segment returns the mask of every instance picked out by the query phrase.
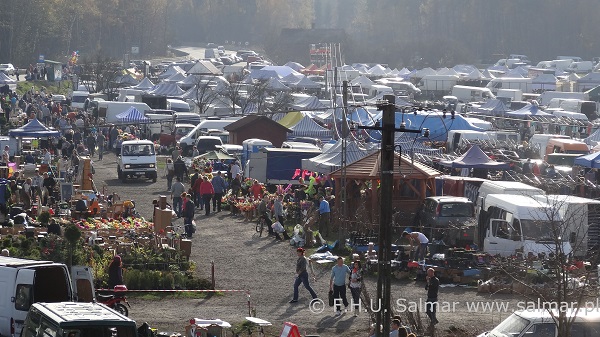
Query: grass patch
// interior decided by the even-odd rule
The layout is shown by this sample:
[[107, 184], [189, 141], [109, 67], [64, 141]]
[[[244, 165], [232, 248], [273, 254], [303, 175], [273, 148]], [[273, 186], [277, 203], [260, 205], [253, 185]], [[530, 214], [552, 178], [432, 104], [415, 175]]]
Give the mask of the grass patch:
[[128, 297], [143, 300], [152, 300], [177, 299], [205, 299], [214, 296], [223, 296], [223, 292], [214, 292], [210, 293], [204, 292], [146, 292], [140, 293], [132, 292], [127, 294]]
[[27, 81], [25, 82], [18, 82], [17, 85], [16, 92], [20, 95], [22, 95], [29, 90], [30, 90], [33, 85], [36, 91], [40, 91], [43, 87], [46, 93], [58, 94], [67, 95], [71, 92], [71, 81], [50, 82], [46, 81]]

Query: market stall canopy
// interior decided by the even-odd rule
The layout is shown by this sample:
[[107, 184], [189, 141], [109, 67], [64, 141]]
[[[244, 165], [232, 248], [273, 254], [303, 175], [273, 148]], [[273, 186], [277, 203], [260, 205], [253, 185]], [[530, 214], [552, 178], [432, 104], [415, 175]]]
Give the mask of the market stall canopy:
[[597, 153], [593, 153], [579, 157], [574, 159], [574, 165], [579, 166], [591, 168], [600, 168], [600, 152], [595, 152]]
[[[312, 172], [329, 173], [342, 167], [342, 141], [338, 140], [334, 145], [327, 149], [327, 151], [313, 158], [306, 159], [302, 159], [302, 169], [307, 170]], [[356, 141], [348, 141], [346, 147], [346, 161], [347, 165], [361, 159], [370, 153], [376, 151], [375, 147], [370, 151], [360, 147]]]
[[221, 151], [219, 151], [213, 150], [198, 156], [193, 159], [196, 160], [202, 159], [209, 160], [232, 160], [236, 159], [236, 158], [232, 156]]
[[556, 117], [551, 114], [543, 112], [537, 105], [529, 104], [518, 110], [506, 112], [507, 117], [526, 117], [541, 116], [551, 118]]
[[26, 137], [41, 138], [59, 136], [60, 132], [56, 130], [51, 129], [45, 126], [40, 122], [36, 119], [34, 119], [28, 123], [20, 128], [13, 129], [8, 132], [9, 136], [16, 137]]
[[155, 86], [148, 78], [144, 78], [141, 82], [130, 88], [135, 89], [144, 90], [148, 90], [154, 87]]
[[150, 118], [147, 117], [142, 113], [134, 107], [133, 106], [126, 110], [126, 111], [116, 115], [116, 119], [121, 123], [149, 123], [151, 122]]
[[182, 96], [185, 92], [174, 83], [169, 83], [163, 82], [150, 89], [147, 94], [156, 96], [177, 97]]
[[485, 169], [491, 169], [500, 170], [509, 169], [509, 164], [507, 163], [494, 161], [481, 150], [478, 145], [473, 145], [468, 151], [461, 156], [451, 161], [440, 161], [441, 165], [452, 168], [462, 168]]

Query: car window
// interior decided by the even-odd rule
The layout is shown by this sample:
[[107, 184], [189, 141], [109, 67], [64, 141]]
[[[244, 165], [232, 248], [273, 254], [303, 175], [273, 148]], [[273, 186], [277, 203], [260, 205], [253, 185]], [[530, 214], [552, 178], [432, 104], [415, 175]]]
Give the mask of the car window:
[[28, 311], [32, 303], [33, 298], [32, 293], [33, 289], [32, 285], [28, 284], [19, 284], [16, 289], [15, 310]]
[[473, 215], [472, 209], [472, 205], [469, 203], [445, 203], [441, 205], [440, 215], [438, 216], [445, 217], [469, 217]]
[[528, 337], [555, 337], [555, 335], [556, 327], [554, 323], [542, 323], [538, 324], [535, 324], [530, 327], [527, 332], [526, 331]]

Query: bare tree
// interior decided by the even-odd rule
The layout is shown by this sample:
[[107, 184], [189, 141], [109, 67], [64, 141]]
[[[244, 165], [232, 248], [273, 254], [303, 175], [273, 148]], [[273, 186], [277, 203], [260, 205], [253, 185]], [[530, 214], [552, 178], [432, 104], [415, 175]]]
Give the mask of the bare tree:
[[[528, 301], [525, 309], [545, 309], [554, 320], [559, 336], [571, 337], [571, 329], [577, 314], [585, 313], [587, 302], [596, 298], [597, 285], [591, 282], [592, 271], [584, 266], [583, 261], [587, 260], [592, 266], [598, 265], [597, 243], [599, 238], [595, 229], [599, 224], [588, 223], [588, 218], [593, 220], [600, 209], [600, 203], [593, 200], [587, 202], [564, 195], [531, 196], [540, 207], [530, 208], [529, 216], [518, 215], [500, 211], [491, 217], [488, 231], [495, 231], [497, 238], [505, 238], [522, 244], [513, 257], [497, 259], [497, 275], [512, 280], [512, 292], [522, 296]], [[575, 316], [569, 310], [575, 310]], [[502, 240], [496, 240], [499, 245]]]
[[200, 77], [199, 75], [195, 83], [195, 88], [194, 92], [195, 94], [195, 98], [194, 102], [198, 108], [200, 114], [205, 114], [210, 107], [212, 103], [220, 97], [219, 93], [215, 90], [214, 86], [215, 85], [211, 83], [210, 78]]
[[84, 60], [81, 64], [82, 71], [80, 75], [80, 80], [83, 85], [85, 85], [89, 92], [101, 92], [106, 94], [110, 97], [114, 97], [116, 95], [119, 85], [114, 80], [121, 74], [122, 68], [120, 63], [111, 59], [111, 58], [102, 56], [101, 54], [97, 54], [94, 58], [94, 60]]
[[267, 95], [268, 87], [268, 83], [269, 83], [267, 79], [262, 79], [255, 81], [253, 85], [248, 89], [248, 94], [247, 99], [241, 107], [244, 112], [247, 106], [251, 104], [256, 104], [257, 110], [257, 114], [264, 114], [266, 106], [265, 101]]
[[293, 97], [290, 92], [286, 91], [285, 92], [281, 92], [275, 95], [273, 104], [270, 112], [265, 115], [272, 119], [273, 114], [277, 112], [286, 112], [292, 110], [292, 105], [294, 101]]
[[242, 100], [246, 97], [244, 93], [244, 89], [246, 85], [240, 81], [230, 81], [230, 84], [223, 93], [224, 96], [230, 100], [231, 104], [232, 115], [236, 115], [236, 106], [242, 106]]

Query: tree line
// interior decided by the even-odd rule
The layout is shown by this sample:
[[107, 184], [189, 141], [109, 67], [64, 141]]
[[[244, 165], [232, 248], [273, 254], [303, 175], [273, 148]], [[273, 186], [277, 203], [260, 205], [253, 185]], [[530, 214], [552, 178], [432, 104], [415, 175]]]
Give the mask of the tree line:
[[[443, 66], [464, 63], [490, 62], [509, 53], [526, 54], [534, 60], [551, 59], [558, 55], [574, 55], [589, 59], [600, 55], [600, 47], [596, 37], [599, 31], [595, 18], [600, 5], [597, 1], [521, 0], [498, 1], [456, 0], [451, 1], [433, 0], [194, 0], [4, 0], [0, 25], [0, 60], [23, 66], [36, 60], [39, 53], [62, 62], [75, 50], [84, 55], [101, 54], [117, 58], [131, 52], [131, 47], [139, 47], [140, 57], [165, 55], [167, 46], [193, 42], [248, 42], [253, 47], [260, 46], [268, 53], [282, 43], [280, 33], [283, 28], [304, 29], [343, 29], [347, 37], [342, 47], [346, 62], [381, 62], [394, 66]], [[292, 60], [307, 62], [309, 45], [304, 54], [275, 52], [277, 62]]]

